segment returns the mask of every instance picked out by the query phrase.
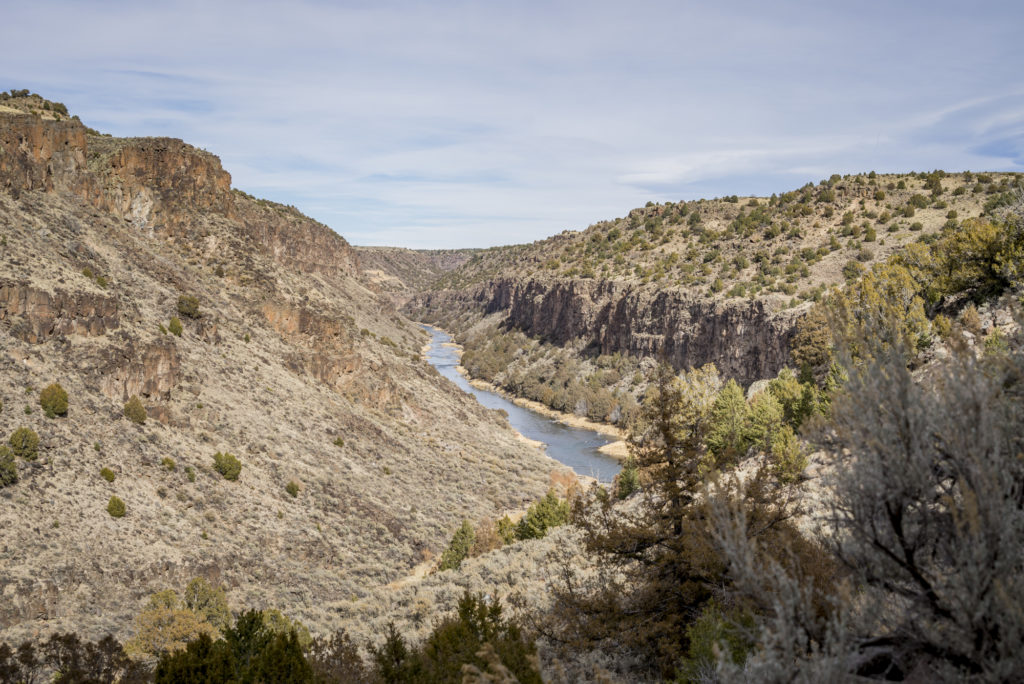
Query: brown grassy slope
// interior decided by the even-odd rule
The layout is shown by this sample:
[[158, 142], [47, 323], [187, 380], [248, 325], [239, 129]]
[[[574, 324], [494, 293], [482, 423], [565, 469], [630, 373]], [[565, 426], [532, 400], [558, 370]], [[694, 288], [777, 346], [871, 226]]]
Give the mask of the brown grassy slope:
[[[0, 437], [25, 424], [42, 439], [39, 460], [18, 462], [20, 482], [0, 490], [0, 641], [68, 628], [94, 638], [110, 631], [123, 638], [132, 632], [131, 618], [152, 590], [181, 587], [195, 574], [228, 585], [234, 606], [275, 606], [319, 631], [333, 628], [337, 619], [329, 606], [358, 598], [442, 549], [459, 521], [518, 506], [544, 493], [553, 462], [517, 441], [503, 418], [478, 406], [419, 358], [423, 335], [359, 279], [357, 259], [345, 240], [294, 210], [230, 191], [230, 179], [214, 157], [171, 139], [112, 140], [91, 135], [76, 122], [0, 112]], [[68, 417], [47, 420], [38, 406], [38, 390], [56, 380], [69, 391]], [[164, 332], [182, 293], [199, 297], [201, 318], [184, 318], [181, 338]], [[216, 451], [235, 453], [244, 465], [238, 482], [227, 482], [211, 468]], [[122, 417], [122, 405], [133, 394], [141, 395], [151, 418], [141, 427]], [[113, 520], [105, 510], [112, 494], [127, 504], [126, 517]], [[296, 499], [283, 489], [292, 479], [301, 485]], [[98, 474], [106, 466], [118, 475], [111, 484]]]

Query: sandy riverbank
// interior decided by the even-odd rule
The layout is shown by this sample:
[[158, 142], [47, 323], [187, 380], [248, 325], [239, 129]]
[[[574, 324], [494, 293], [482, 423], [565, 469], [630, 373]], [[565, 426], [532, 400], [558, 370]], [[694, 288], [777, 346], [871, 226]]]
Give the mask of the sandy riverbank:
[[516, 396], [495, 385], [482, 380], [470, 378], [463, 367], [459, 366], [457, 370], [476, 388], [498, 394], [516, 405], [555, 420], [570, 427], [594, 431], [616, 440], [597, 449], [602, 453], [622, 461], [628, 457], [628, 451], [625, 432], [612, 425], [594, 422], [576, 415], [557, 411], [539, 402]]
[[[591, 430], [616, 440], [599, 448], [599, 452], [623, 462], [628, 456], [625, 432], [619, 428], [609, 424], [595, 422], [576, 415], [555, 410], [542, 403], [514, 395], [495, 385], [479, 379], [471, 378], [465, 368], [460, 365], [455, 368], [475, 388], [497, 394], [517, 405], [550, 418], [570, 427]], [[454, 342], [445, 342], [442, 346], [453, 348], [460, 359], [463, 352], [462, 346]], [[518, 435], [524, 442], [536, 445], [543, 445], [543, 443]], [[430, 342], [424, 348], [423, 355], [430, 348]]]

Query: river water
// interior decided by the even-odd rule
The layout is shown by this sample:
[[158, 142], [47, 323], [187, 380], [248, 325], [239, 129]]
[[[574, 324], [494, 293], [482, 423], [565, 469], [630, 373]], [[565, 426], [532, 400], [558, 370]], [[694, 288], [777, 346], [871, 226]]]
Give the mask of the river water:
[[459, 388], [475, 397], [480, 404], [491, 409], [504, 409], [508, 414], [509, 422], [514, 429], [526, 437], [544, 443], [548, 455], [574, 470], [577, 474], [594, 477], [603, 482], [610, 482], [621, 468], [617, 460], [598, 451], [600, 447], [611, 442], [610, 438], [598, 432], [568, 426], [541, 414], [519, 406], [498, 394], [473, 387], [457, 369], [459, 362], [457, 349], [445, 344], [453, 341], [450, 335], [429, 325], [422, 326], [432, 336], [426, 359], [444, 376], [456, 384]]

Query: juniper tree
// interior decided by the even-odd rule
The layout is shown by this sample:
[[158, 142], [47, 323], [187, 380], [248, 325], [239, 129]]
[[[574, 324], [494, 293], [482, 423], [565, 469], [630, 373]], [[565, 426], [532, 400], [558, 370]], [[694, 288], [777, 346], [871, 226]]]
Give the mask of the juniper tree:
[[742, 390], [734, 380], [730, 379], [719, 392], [712, 405], [709, 430], [705, 441], [713, 458], [708, 465], [714, 467], [734, 464], [745, 455], [750, 445], [749, 432], [749, 409]]
[[460, 526], [456, 531], [447, 549], [443, 553], [437, 570], [441, 571], [458, 568], [464, 559], [468, 557], [470, 549], [472, 548], [474, 540], [474, 531], [471, 523], [467, 520], [463, 520]]
[[[692, 626], [714, 601], [743, 612], [732, 596], [729, 563], [712, 537], [706, 504], [708, 477], [721, 477], [708, 470], [707, 437], [714, 424], [713, 410], [721, 385], [716, 369], [710, 366], [677, 374], [664, 365], [644, 402], [640, 419], [628, 442], [640, 468], [641, 493], [621, 504], [598, 488], [576, 502], [572, 516], [596, 562], [596, 574], [579, 574], [567, 562], [554, 589], [555, 609], [539, 627], [544, 635], [569, 650], [613, 648], [648, 670], [623, 674], [628, 677], [673, 677], [691, 649]], [[804, 539], [788, 519], [794, 510], [764, 467], [744, 487], [734, 482], [727, 488], [733, 501], [748, 515], [742, 534], [764, 540], [761, 556], [792, 554], [792, 563], [803, 576], [820, 578], [811, 584], [829, 585], [833, 571], [816, 545]], [[750, 601], [750, 610], [764, 610], [762, 604]]]
[[16, 483], [18, 479], [17, 467], [15, 461], [13, 453], [7, 445], [0, 445], [0, 487], [5, 487]]
[[531, 505], [517, 526], [516, 536], [519, 540], [544, 538], [548, 529], [564, 524], [569, 518], [569, 505], [566, 501], [560, 500], [554, 490], [549, 490], [543, 498]]

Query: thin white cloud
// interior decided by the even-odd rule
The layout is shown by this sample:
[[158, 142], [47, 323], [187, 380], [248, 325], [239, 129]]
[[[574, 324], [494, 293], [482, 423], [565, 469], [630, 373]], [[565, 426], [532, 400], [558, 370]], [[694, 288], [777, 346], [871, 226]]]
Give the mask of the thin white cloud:
[[217, 153], [240, 189], [298, 206], [357, 243], [429, 247], [476, 246], [530, 240], [623, 214], [647, 201], [781, 191], [837, 173], [942, 168], [1021, 169], [1024, 48], [1017, 35], [1024, 11], [1019, 2], [822, 3], [563, 2], [486, 3], [478, 2], [251, 2], [83, 3], [42, 1], [5, 7], [5, 57], [0, 66], [0, 87], [27, 87], [68, 104], [86, 123], [118, 135], [173, 135]]

